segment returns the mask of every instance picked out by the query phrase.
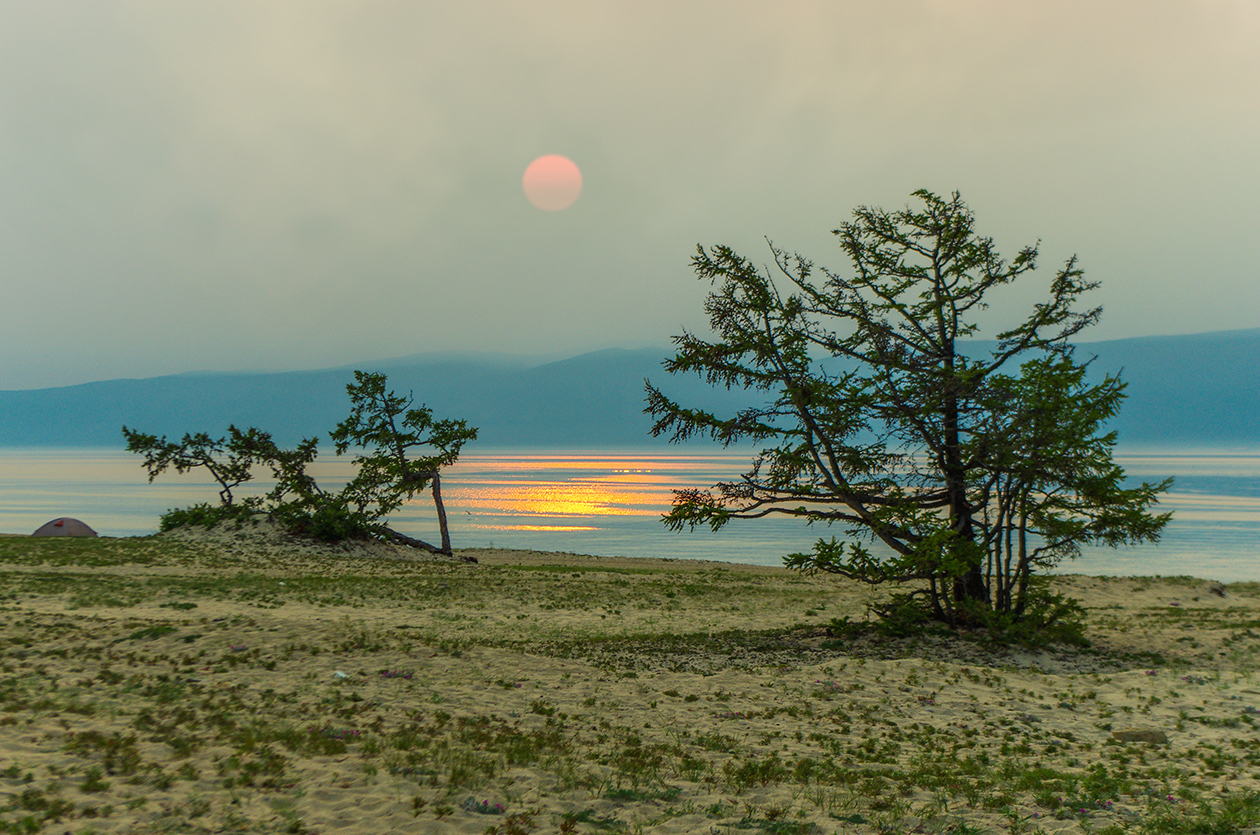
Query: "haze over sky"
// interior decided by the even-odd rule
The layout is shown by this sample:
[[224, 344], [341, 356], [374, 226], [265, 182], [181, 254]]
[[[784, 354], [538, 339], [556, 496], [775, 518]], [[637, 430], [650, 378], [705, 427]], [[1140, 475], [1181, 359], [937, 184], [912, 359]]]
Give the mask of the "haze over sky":
[[[996, 300], [996, 313], [1028, 309], [1062, 261], [1077, 252], [1106, 312], [1091, 339], [1260, 327], [1255, 248], [1260, 219], [1260, 5], [1250, 0], [807, 2], [480, 2], [3, 0], [0, 14], [0, 388], [29, 388], [197, 370], [316, 368], [428, 351], [479, 350], [560, 356], [603, 347], [662, 345], [683, 326], [704, 331], [703, 294], [687, 263], [697, 243], [727, 243], [767, 261], [763, 236], [835, 269], [847, 267], [830, 234], [860, 204], [901, 207], [914, 189], [959, 190], [1005, 255], [1041, 238], [1041, 279]], [[521, 175], [531, 159], [562, 153], [582, 168], [582, 197], [564, 212], [539, 211], [522, 194]]]

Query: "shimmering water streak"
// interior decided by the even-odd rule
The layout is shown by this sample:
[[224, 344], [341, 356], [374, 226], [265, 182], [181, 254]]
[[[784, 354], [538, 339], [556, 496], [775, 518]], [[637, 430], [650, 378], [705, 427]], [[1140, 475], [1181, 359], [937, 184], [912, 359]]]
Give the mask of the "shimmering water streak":
[[[444, 480], [456, 486], [443, 492], [472, 515], [559, 519], [581, 518], [598, 528], [597, 522], [608, 516], [658, 517], [671, 504], [673, 493], [700, 470], [717, 470], [729, 478], [731, 459], [694, 456], [648, 459], [641, 456], [598, 454], [506, 454], [498, 455], [470, 455], [461, 460]], [[500, 529], [538, 529], [538, 525], [523, 521], [516, 523], [481, 524], [477, 527]]]

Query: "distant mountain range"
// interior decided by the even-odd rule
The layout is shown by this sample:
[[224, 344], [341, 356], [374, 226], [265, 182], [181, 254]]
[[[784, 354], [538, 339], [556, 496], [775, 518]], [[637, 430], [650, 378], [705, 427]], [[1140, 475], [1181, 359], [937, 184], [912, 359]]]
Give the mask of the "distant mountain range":
[[[326, 433], [349, 412], [345, 388], [355, 367], [388, 374], [390, 387], [432, 407], [436, 417], [464, 418], [481, 431], [476, 445], [485, 448], [571, 448], [610, 449], [663, 444], [649, 437], [650, 419], [642, 413], [645, 377], [686, 404], [727, 410], [747, 402], [747, 393], [713, 389], [693, 377], [675, 379], [660, 367], [669, 349], [610, 349], [541, 364], [495, 355], [422, 355], [327, 370], [279, 373], [194, 373], [143, 379], [122, 379], [40, 390], [0, 391], [0, 447], [122, 447], [121, 426], [175, 436], [197, 431], [220, 433], [231, 423], [268, 429], [282, 443]], [[1260, 329], [1190, 335], [1150, 337], [1079, 344], [1078, 357], [1096, 356], [1094, 372], [1122, 372], [1129, 396], [1115, 424], [1122, 447], [1235, 447], [1260, 445]]]

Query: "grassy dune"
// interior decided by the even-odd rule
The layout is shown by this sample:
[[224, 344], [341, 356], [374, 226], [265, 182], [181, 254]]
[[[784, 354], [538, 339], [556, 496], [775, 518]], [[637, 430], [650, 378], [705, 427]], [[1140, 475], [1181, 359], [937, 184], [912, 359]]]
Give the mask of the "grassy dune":
[[935, 635], [903, 640], [831, 637], [826, 625], [835, 617], [863, 618], [871, 591], [831, 578], [805, 578], [774, 568], [501, 551], [468, 552], [478, 564], [422, 559], [393, 547], [300, 547], [264, 530], [197, 536], [91, 540], [0, 538], [0, 832], [186, 832], [719, 833], [1241, 832], [1260, 822], [1260, 584], [1235, 584], [1215, 594], [1209, 582], [1186, 579], [1064, 577], [1056, 584], [1087, 607], [1090, 647], [1028, 650]]

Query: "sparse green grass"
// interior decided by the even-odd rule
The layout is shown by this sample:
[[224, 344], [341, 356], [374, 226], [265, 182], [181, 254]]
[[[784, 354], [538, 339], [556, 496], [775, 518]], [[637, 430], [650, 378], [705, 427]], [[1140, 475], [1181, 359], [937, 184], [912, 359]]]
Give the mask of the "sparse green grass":
[[[471, 814], [495, 832], [648, 832], [686, 819], [693, 830], [782, 833], [1033, 833], [1049, 820], [1083, 833], [1232, 833], [1260, 822], [1260, 744], [1256, 737], [1257, 586], [1231, 587], [1229, 605], [1104, 609], [1091, 614], [1092, 648], [1055, 648], [1037, 653], [928, 635], [897, 639], [829, 634], [817, 616], [862, 617], [862, 598], [833, 581], [691, 565], [490, 565], [323, 558], [281, 553], [262, 557], [158, 539], [0, 542], [5, 618], [0, 630], [0, 733], [32, 741], [18, 762], [0, 762], [0, 832], [87, 832], [96, 820], [133, 821], [132, 831], [325, 831], [302, 787], [316, 774], [329, 791], [374, 794], [399, 827], [464, 826]], [[1118, 742], [1109, 731], [1131, 725], [1159, 727], [1176, 737], [1170, 746]], [[1147, 595], [1166, 588], [1190, 602], [1194, 582], [1143, 580]], [[1170, 637], [1157, 651], [1143, 641], [1155, 632]]]

